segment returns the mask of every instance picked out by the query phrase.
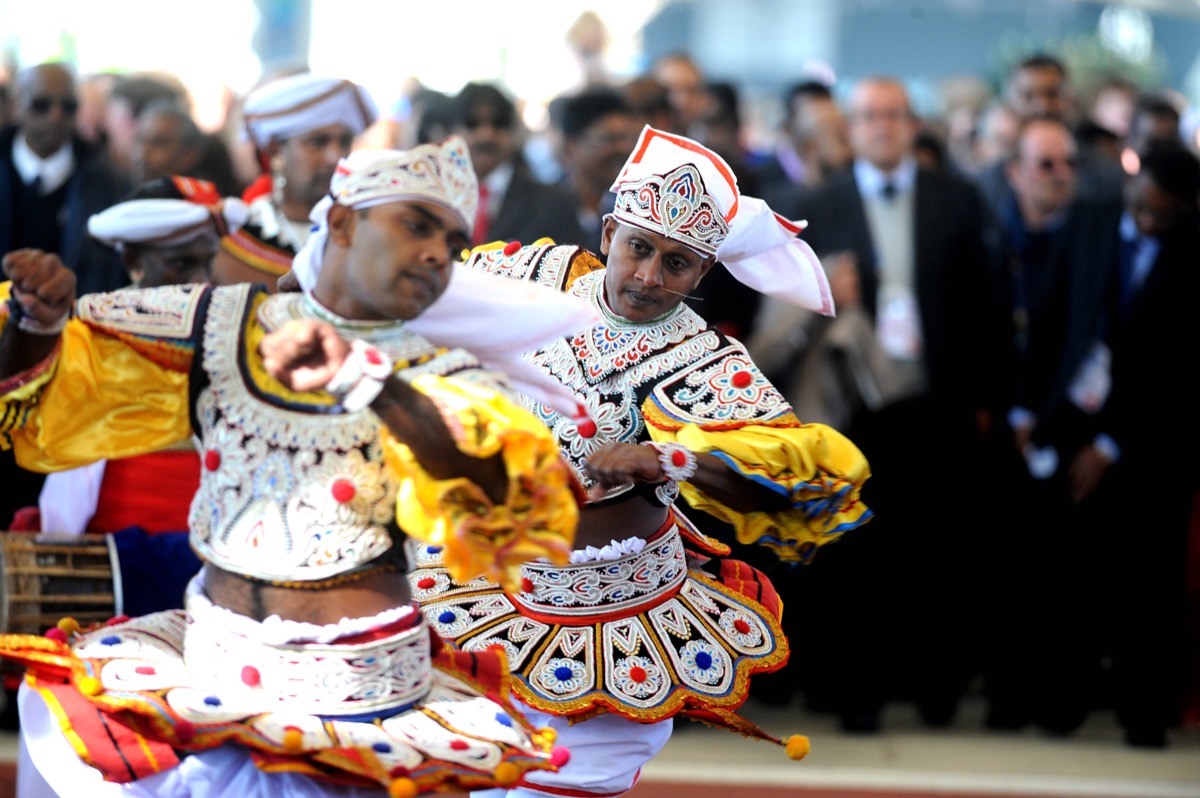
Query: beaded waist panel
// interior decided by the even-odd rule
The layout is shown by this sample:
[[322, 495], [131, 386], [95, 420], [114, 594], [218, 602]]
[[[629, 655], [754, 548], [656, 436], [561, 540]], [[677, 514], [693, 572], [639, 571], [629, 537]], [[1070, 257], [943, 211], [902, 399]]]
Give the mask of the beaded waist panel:
[[[189, 624], [183, 640], [183, 667], [195, 689], [180, 694], [172, 692], [173, 703], [198, 715], [224, 714], [220, 708], [239, 716], [264, 710], [294, 712], [330, 717], [393, 714], [411, 707], [431, 689], [433, 676], [428, 628], [414, 614], [401, 619], [370, 635], [355, 636], [363, 642], [277, 643], [255, 639], [256, 623], [237, 624], [241, 617], [212, 604], [202, 593], [194, 592], [188, 596]], [[83, 657], [106, 653], [76, 649]]]
[[566, 759], [565, 751], [551, 751], [552, 736], [533, 730], [507, 699], [507, 663], [498, 651], [470, 654], [453, 650], [430, 631], [419, 612], [408, 613], [396, 624], [331, 643], [269, 644], [246, 633], [256, 622], [212, 606], [191, 602], [197, 614], [173, 611], [118, 622], [76, 635], [68, 642], [27, 635], [0, 635], [0, 655], [26, 665], [29, 683], [64, 722], [64, 733], [82, 759], [113, 781], [125, 782], [169, 768], [184, 755], [234, 742], [249, 749], [259, 768], [303, 773], [340, 784], [383, 787], [412, 795], [438, 789], [469, 790], [513, 785], [529, 770], [553, 770]]
[[456, 584], [442, 566], [438, 546], [416, 546], [409, 580], [415, 596], [433, 629], [469, 652], [503, 648], [511, 664], [513, 689], [523, 701], [545, 712], [562, 715], [609, 711], [640, 721], [654, 721], [695, 709], [733, 709], [745, 702], [750, 674], [779, 669], [787, 660], [788, 648], [776, 615], [736, 586], [728, 586], [700, 571], [688, 569], [679, 528], [672, 524], [637, 551], [609, 560], [556, 567], [541, 562], [523, 565], [523, 592], [511, 595], [482, 579]]

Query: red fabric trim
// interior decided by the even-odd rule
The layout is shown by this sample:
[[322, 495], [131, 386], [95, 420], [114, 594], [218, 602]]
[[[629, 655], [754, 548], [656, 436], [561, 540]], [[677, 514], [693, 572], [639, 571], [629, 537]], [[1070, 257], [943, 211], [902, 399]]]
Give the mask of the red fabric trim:
[[723, 559], [721, 564], [718, 578], [721, 584], [759, 603], [777, 619], [781, 617], [783, 608], [781, 599], [766, 575], [757, 569], [741, 561], [730, 559]]
[[187, 531], [190, 505], [199, 488], [201, 466], [198, 453], [192, 450], [164, 450], [131, 457], [114, 459], [106, 462], [95, 514], [87, 526], [87, 532], [111, 533], [137, 525], [151, 533]]
[[333, 645], [355, 645], [382, 639], [399, 633], [416, 625], [420, 621], [421, 614], [417, 611], [391, 623], [366, 632], [339, 638], [331, 643]]
[[259, 197], [270, 194], [273, 187], [273, 183], [271, 175], [267, 174], [262, 174], [251, 183], [245, 190], [242, 196], [242, 200], [248, 204], [252, 202]]
[[118, 783], [125, 783], [146, 777], [179, 764], [179, 758], [169, 744], [148, 739], [134, 731], [118, 719], [109, 717], [94, 705], [71, 684], [56, 685], [40, 684], [39, 686], [51, 693], [71, 721], [71, 727], [86, 747], [88, 761], [104, 774], [105, 780]]

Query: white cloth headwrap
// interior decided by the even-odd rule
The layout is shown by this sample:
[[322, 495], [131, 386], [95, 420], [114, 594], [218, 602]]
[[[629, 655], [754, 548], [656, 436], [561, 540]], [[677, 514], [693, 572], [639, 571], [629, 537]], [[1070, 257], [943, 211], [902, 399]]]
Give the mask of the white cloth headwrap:
[[332, 124], [343, 124], [356, 136], [376, 120], [377, 112], [374, 102], [365, 90], [351, 81], [317, 76], [305, 73], [274, 80], [253, 91], [243, 102], [243, 117], [247, 133], [258, 148], [264, 149], [271, 140], [285, 140]]
[[612, 215], [617, 221], [671, 238], [706, 256], [715, 256], [737, 280], [759, 292], [825, 315], [834, 315], [834, 306], [827, 279], [818, 259], [807, 244], [796, 237], [805, 223], [791, 222], [774, 213], [762, 200], [740, 194], [733, 171], [721, 157], [694, 141], [645, 126], [635, 148], [610, 190], [618, 195]]
[[99, 242], [118, 249], [128, 243], [152, 244], [158, 246], [171, 246], [185, 243], [206, 232], [211, 232], [219, 236], [235, 232], [245, 223], [248, 213], [247, 205], [237, 198], [227, 198], [215, 206], [179, 199], [141, 199], [122, 202], [90, 217], [88, 221], [88, 233]]
[[[455, 265], [445, 292], [419, 316], [407, 323], [407, 328], [440, 346], [467, 349], [488, 367], [507, 373], [517, 390], [581, 422], [587, 415], [570, 391], [559, 382], [522, 359], [522, 354], [597, 323], [600, 319], [588, 304], [547, 287], [477, 272]], [[310, 294], [318, 283], [328, 237], [328, 213], [334, 202], [356, 209], [397, 201], [430, 201], [456, 212], [468, 227], [479, 197], [464, 140], [454, 136], [442, 145], [423, 145], [408, 151], [356, 151], [339, 163], [332, 185], [332, 194], [316, 205], [309, 217], [316, 227], [293, 261], [293, 271], [302, 289]]]

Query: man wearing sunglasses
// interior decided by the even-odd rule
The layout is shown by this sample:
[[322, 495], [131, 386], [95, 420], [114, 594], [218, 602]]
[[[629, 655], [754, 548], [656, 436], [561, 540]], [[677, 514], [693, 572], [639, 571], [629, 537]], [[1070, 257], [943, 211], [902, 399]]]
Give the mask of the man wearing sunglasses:
[[1032, 722], [1053, 734], [1066, 735], [1078, 728], [1095, 696], [1081, 659], [1085, 651], [1076, 617], [1082, 591], [1074, 574], [1083, 540], [1068, 475], [1068, 455], [1082, 444], [1091, 404], [1098, 403], [1109, 354], [1093, 346], [1102, 317], [1107, 277], [1116, 258], [1120, 203], [1092, 198], [1082, 190], [1079, 153], [1075, 139], [1064, 122], [1047, 116], [1025, 120], [1004, 167], [1009, 193], [998, 210], [1000, 270], [1005, 282], [1011, 334], [1008, 359], [1013, 369], [1008, 390], [1007, 428], [997, 441], [1006, 440], [998, 483], [1009, 500], [998, 512], [1039, 543], [1037, 556], [1001, 563], [989, 572], [992, 587], [1020, 583], [1021, 591], [987, 590], [986, 625], [991, 631], [984, 661], [985, 687], [991, 706], [985, 723], [992, 728], [1016, 730]]
[[64, 64], [46, 63], [29, 68], [18, 76], [15, 97], [16, 125], [0, 134], [0, 253], [26, 247], [57, 253], [76, 275], [79, 294], [117, 289], [128, 284], [128, 278], [117, 255], [89, 239], [86, 231], [88, 218], [121, 200], [130, 188], [98, 154], [90, 151], [74, 132], [76, 113], [79, 107], [73, 75]]

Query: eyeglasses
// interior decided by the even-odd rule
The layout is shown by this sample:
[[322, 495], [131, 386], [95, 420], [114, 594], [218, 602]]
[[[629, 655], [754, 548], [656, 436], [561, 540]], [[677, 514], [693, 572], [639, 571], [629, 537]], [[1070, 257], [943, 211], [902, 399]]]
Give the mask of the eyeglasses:
[[56, 105], [67, 115], [73, 115], [79, 110], [79, 101], [74, 97], [54, 97], [40, 96], [32, 98], [29, 104], [30, 110], [37, 114], [42, 115], [49, 113], [53, 106]]
[[1056, 166], [1061, 165], [1065, 166], [1071, 170], [1077, 169], [1079, 162], [1077, 157], [1069, 157], [1064, 159], [1044, 158], [1033, 161], [1037, 168], [1043, 172], [1049, 173], [1055, 170]]
[[490, 116], [486, 115], [480, 116], [469, 115], [464, 118], [462, 123], [465, 128], [469, 130], [474, 130], [485, 127], [489, 127], [498, 131], [509, 131], [513, 126], [513, 118], [507, 115], [501, 114], [502, 115]]

